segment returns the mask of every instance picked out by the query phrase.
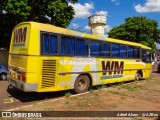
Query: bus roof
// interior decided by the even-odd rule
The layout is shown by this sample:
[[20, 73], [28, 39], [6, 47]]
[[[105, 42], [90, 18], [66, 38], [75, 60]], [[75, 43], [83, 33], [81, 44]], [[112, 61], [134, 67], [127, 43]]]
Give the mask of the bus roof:
[[74, 35], [74, 36], [87, 38], [90, 39], [88, 38], [92, 39], [105, 41], [118, 43], [123, 44], [137, 46], [142, 47], [144, 49], [150, 49], [151, 51], [151, 48], [146, 46], [139, 43], [131, 42], [123, 40], [116, 39], [112, 38], [110, 38], [103, 36], [99, 36], [91, 34], [84, 33], [72, 30], [71, 30], [64, 28], [59, 27], [49, 24], [34, 22], [24, 22], [20, 23], [13, 28], [15, 28], [20, 25], [25, 24], [30, 24], [32, 28], [37, 29], [41, 30], [39, 31], [53, 32], [54, 30], [54, 33], [62, 34], [67, 35], [72, 35], [70, 36]]

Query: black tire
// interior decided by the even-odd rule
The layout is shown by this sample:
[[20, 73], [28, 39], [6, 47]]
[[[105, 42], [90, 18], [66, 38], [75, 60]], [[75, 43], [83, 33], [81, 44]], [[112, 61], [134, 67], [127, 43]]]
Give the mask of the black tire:
[[74, 91], [77, 93], [82, 93], [88, 91], [90, 87], [90, 81], [88, 76], [86, 75], [81, 75], [78, 77], [77, 78], [74, 84]]
[[158, 71], [159, 74], [160, 72], [160, 68], [159, 67], [157, 71]]
[[7, 74], [3, 73], [1, 74], [0, 75], [0, 79], [2, 80], [6, 80], [7, 78]]

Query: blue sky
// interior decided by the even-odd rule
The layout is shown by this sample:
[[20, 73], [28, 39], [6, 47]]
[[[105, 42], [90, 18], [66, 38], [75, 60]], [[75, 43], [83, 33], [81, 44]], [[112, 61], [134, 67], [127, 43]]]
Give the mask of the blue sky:
[[125, 18], [129, 17], [138, 16], [146, 16], [147, 18], [157, 20], [160, 28], [160, 0], [78, 0], [78, 3], [74, 4], [75, 5], [70, 4], [74, 9], [76, 14], [74, 19], [71, 22], [68, 28], [71, 29], [78, 30], [76, 31], [90, 32], [90, 28], [88, 26], [88, 18], [90, 15], [101, 14], [105, 14], [107, 18], [107, 24], [105, 28], [105, 34], [112, 28], [119, 25], [124, 23], [125, 19]]

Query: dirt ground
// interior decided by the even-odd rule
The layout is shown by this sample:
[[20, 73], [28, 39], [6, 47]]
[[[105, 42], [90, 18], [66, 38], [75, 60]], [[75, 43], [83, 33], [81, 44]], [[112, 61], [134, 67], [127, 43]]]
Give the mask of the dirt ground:
[[33, 105], [18, 108], [20, 109], [18, 110], [27, 111], [31, 109], [34, 111], [73, 111], [71, 110], [78, 111], [86, 111], [90, 110], [95, 111], [142, 111], [160, 111], [160, 79], [152, 78], [151, 79], [134, 82], [124, 83], [114, 84], [106, 88], [106, 86], [98, 86], [96, 91], [92, 89], [88, 92], [84, 94], [78, 95], [73, 95], [69, 92], [63, 97], [61, 99], [57, 100], [51, 100], [47, 101], [47, 100], [40, 103], [37, 103]]

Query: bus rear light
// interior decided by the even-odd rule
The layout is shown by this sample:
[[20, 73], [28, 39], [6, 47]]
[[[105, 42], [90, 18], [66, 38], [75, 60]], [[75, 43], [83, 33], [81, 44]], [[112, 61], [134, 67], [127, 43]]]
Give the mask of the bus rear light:
[[21, 74], [22, 76], [26, 76], [26, 72], [21, 72]]
[[8, 71], [10, 71], [10, 69], [12, 68], [8, 67]]
[[22, 77], [22, 81], [25, 82], [26, 82], [26, 77]]
[[11, 71], [9, 71], [9, 75], [11, 76]]
[[26, 72], [21, 72], [22, 80], [24, 82], [26, 82]]
[[18, 80], [21, 80], [21, 76], [22, 75], [18, 74]]

